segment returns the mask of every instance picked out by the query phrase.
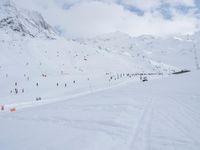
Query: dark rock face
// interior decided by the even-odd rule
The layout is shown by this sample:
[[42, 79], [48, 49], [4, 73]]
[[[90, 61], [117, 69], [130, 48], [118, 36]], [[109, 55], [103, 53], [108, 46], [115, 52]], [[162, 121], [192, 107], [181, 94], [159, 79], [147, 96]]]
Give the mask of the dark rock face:
[[8, 32], [9, 31], [20, 34], [23, 36], [38, 37], [43, 37], [47, 38], [54, 39], [56, 34], [53, 28], [48, 24], [46, 22], [42, 16], [42, 15], [37, 12], [33, 11], [32, 12], [25, 10], [18, 10], [15, 5], [8, 0], [5, 0], [0, 3], [0, 29], [4, 29]]
[[5, 18], [0, 21], [0, 28], [2, 28], [7, 27], [16, 32], [18, 32], [22, 34], [23, 36], [28, 35], [32, 36], [33, 37], [34, 37], [26, 28], [22, 23], [18, 22], [15, 18], [11, 17], [6, 17], [8, 18]]

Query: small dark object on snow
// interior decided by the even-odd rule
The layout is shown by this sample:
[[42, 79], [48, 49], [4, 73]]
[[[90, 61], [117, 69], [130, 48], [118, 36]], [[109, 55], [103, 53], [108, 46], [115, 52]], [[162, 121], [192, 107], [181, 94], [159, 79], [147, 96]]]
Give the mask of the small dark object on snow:
[[16, 94], [18, 93], [18, 89], [14, 88], [16, 89], [14, 89]]
[[36, 97], [36, 101], [39, 101], [43, 99], [40, 97]]
[[143, 77], [142, 82], [148, 81], [147, 77]]
[[47, 75], [46, 74], [42, 74], [42, 77], [47, 77]]
[[171, 73], [175, 75], [180, 74], [187, 73], [191, 71], [189, 70], [180, 70], [182, 71], [178, 71], [173, 73]]

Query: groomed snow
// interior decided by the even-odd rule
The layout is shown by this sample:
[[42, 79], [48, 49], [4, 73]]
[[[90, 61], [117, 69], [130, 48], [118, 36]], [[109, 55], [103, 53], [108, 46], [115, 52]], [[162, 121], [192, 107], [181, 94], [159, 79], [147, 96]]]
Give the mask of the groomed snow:
[[199, 150], [200, 146], [200, 128], [199, 124], [200, 120], [200, 87], [199, 80], [200, 72], [193, 72], [182, 75], [172, 76], [167, 78], [149, 81], [144, 83], [130, 82], [126, 84], [99, 92], [95, 92], [74, 98], [63, 100], [62, 101], [35, 107], [29, 107], [12, 112], [0, 112], [0, 149], [5, 150], [81, 150], [145, 150], [149, 149], [154, 150]]
[[[200, 90], [199, 79], [200, 73], [195, 70], [200, 70], [200, 55], [199, 46], [200, 32], [193, 35], [178, 35], [174, 37], [155, 37], [146, 35], [134, 38], [119, 32], [107, 34], [90, 39], [65, 39], [58, 36], [54, 30], [39, 13], [19, 9], [7, 0], [1, 0], [0, 5], [0, 124], [0, 150], [169, 150], [173, 149], [180, 150], [200, 150], [200, 144], [200, 101]], [[181, 75], [172, 75], [182, 70], [190, 70], [191, 72]], [[147, 77], [149, 82], [141, 82], [142, 77]]]

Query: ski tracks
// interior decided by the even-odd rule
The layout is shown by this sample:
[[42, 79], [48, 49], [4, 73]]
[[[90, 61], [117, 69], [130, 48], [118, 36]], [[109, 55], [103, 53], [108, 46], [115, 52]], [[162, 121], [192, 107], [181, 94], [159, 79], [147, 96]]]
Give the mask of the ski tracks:
[[199, 118], [198, 113], [194, 112], [194, 108], [191, 107], [182, 100], [181, 99], [177, 100], [178, 96], [174, 97], [170, 96], [165, 96], [165, 98], [161, 97], [157, 97], [160, 99], [157, 103], [156, 109], [155, 120], [157, 119], [158, 120], [154, 122], [154, 131], [152, 135], [152, 143], [156, 149], [188, 149], [195, 150], [199, 149], [200, 144], [198, 139], [199, 133], [199, 124], [198, 126]]
[[138, 123], [136, 127], [136, 129], [135, 127], [131, 133], [132, 134], [128, 142], [129, 146], [128, 149], [131, 150], [136, 150], [134, 149], [141, 150], [150, 150], [151, 148], [151, 132], [152, 122], [154, 110], [154, 103], [155, 99], [151, 98], [150, 98], [149, 102], [145, 106]]

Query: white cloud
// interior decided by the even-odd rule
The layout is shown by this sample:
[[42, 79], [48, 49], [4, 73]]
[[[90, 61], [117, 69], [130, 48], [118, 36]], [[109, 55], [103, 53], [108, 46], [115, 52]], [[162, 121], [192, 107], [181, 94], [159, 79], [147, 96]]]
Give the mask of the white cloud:
[[156, 8], [160, 6], [161, 5], [161, 1], [159, 0], [123, 0], [122, 2], [123, 4], [133, 6], [145, 11], [148, 11]]
[[173, 6], [182, 5], [190, 7], [195, 7], [195, 0], [165, 0], [165, 2], [166, 2]]
[[[118, 31], [124, 32], [134, 36], [145, 34], [161, 35], [183, 33], [181, 34], [195, 32], [198, 28], [199, 22], [194, 11], [190, 11], [186, 14], [179, 13], [174, 8], [170, 10], [173, 16], [171, 20], [166, 20], [160, 12], [156, 10], [161, 6], [161, 0], [123, 0], [123, 4], [116, 3], [115, 0], [75, 0], [77, 1], [71, 0], [33, 0], [18, 0], [18, 4], [23, 7], [32, 6], [28, 9], [34, 9], [40, 11], [44, 17], [51, 25], [59, 27], [62, 29], [66, 37], [90, 37], [106, 33]], [[171, 6], [182, 5], [189, 6], [193, 7], [195, 1], [191, 0], [166, 0]], [[135, 13], [128, 10], [123, 5], [133, 6], [145, 11], [144, 16], [139, 16]], [[63, 9], [63, 5], [67, 5], [72, 6], [67, 9]]]
[[119, 30], [126, 33], [137, 36], [142, 34], [151, 34], [160, 36], [172, 34], [182, 34], [191, 33], [195, 31], [196, 29], [196, 25], [198, 24], [198, 20], [195, 18], [189, 15], [188, 16], [184, 16], [177, 14], [174, 16], [173, 20], [166, 20], [158, 13], [154, 14], [150, 13], [146, 13], [143, 17], [139, 17], [134, 15], [126, 15], [126, 23], [122, 22], [121, 24], [121, 28]]

